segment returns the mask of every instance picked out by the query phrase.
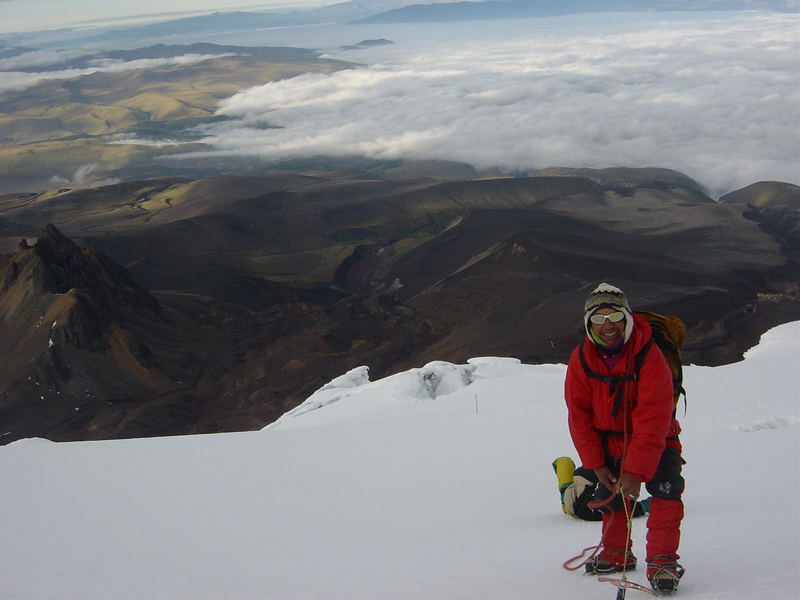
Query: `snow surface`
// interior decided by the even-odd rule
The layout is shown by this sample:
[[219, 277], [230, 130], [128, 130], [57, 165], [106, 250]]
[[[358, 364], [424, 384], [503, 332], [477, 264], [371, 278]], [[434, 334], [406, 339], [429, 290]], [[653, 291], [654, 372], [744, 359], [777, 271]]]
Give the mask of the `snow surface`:
[[[529, 366], [512, 359], [480, 358], [461, 366], [439, 362], [370, 383], [367, 368], [355, 369], [326, 385], [296, 409], [262, 432], [61, 444], [31, 438], [0, 448], [0, 533], [0, 599], [140, 600], [145, 599], [448, 599], [615, 598], [616, 587], [561, 568], [562, 562], [599, 540], [599, 525], [570, 519], [561, 513], [551, 461], [560, 454], [576, 456], [568, 436], [562, 392], [564, 365]], [[681, 560], [687, 569], [678, 597], [705, 599], [800, 599], [800, 528], [798, 517], [800, 446], [800, 321], [770, 330], [742, 362], [717, 368], [687, 367], [684, 380], [689, 396], [688, 412], [683, 418], [687, 486]], [[635, 551], [643, 559], [644, 521], [634, 521]], [[631, 590], [627, 599], [647, 596]], [[639, 570], [630, 579], [644, 581]]]

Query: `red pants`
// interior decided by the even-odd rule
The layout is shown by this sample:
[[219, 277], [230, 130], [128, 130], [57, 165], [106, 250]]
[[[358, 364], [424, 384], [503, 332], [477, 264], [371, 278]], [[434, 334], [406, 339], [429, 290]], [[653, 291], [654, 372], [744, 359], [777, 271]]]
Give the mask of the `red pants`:
[[[650, 512], [647, 520], [646, 557], [648, 562], [658, 556], [666, 555], [678, 560], [678, 551], [680, 540], [680, 526], [684, 513], [684, 506], [682, 500], [669, 500], [653, 496], [650, 503]], [[627, 526], [626, 515], [624, 510], [603, 515], [603, 522], [602, 545], [606, 548], [614, 548], [624, 552], [627, 536]], [[628, 552], [632, 548], [628, 544]]]
[[[684, 505], [682, 499], [684, 481], [681, 474], [683, 462], [680, 443], [675, 439], [669, 441], [653, 479], [646, 483], [646, 488], [651, 494], [650, 511], [647, 522], [647, 561], [649, 562], [656, 557], [665, 555], [677, 560], [680, 540], [680, 527], [684, 514]], [[603, 528], [602, 543], [604, 547], [625, 550], [625, 541], [627, 537], [627, 527], [626, 514], [622, 509], [603, 516]]]

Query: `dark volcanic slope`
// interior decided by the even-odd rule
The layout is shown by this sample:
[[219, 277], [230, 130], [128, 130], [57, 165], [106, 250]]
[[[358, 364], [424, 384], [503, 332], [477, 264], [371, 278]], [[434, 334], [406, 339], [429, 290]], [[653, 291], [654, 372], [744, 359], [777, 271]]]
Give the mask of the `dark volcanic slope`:
[[795, 258], [800, 258], [797, 253], [800, 248], [800, 211], [798, 211], [798, 187], [784, 182], [760, 182], [721, 197], [720, 202], [727, 204], [733, 204], [744, 210], [744, 214], [747, 218], [758, 222], [778, 240], [782, 243], [785, 251], [792, 253]]
[[[48, 226], [33, 246], [24, 243], [0, 262], [3, 277], [0, 289], [0, 355], [2, 359], [0, 409], [5, 434], [13, 438], [34, 435], [73, 437], [78, 430], [83, 438], [96, 428], [107, 432], [116, 428], [129, 417], [132, 407], [139, 408], [141, 399], [179, 388], [178, 378], [191, 372], [192, 358], [168, 341], [179, 332], [189, 339], [151, 295], [133, 281], [129, 272], [101, 254], [79, 248], [52, 226]], [[100, 423], [94, 419], [99, 412], [105, 413]], [[180, 415], [172, 424], [184, 420]]]
[[[800, 187], [770, 182], [746, 188], [715, 204], [693, 182], [671, 171], [614, 169], [606, 171], [557, 171], [558, 176], [437, 183], [426, 181], [393, 182], [294, 176], [220, 177], [196, 181], [150, 180], [91, 190], [61, 190], [43, 195], [0, 197], [0, 223], [7, 248], [51, 223], [89, 250], [80, 251], [60, 241], [70, 265], [87, 263], [55, 291], [34, 282], [32, 263], [54, 234], [50, 229], [34, 248], [21, 247], [2, 262], [3, 364], [0, 385], [6, 442], [26, 434], [71, 439], [246, 429], [263, 426], [333, 377], [357, 365], [369, 364], [373, 378], [433, 360], [461, 361], [477, 355], [511, 355], [533, 362], [564, 361], [579, 336], [582, 300], [597, 282], [605, 279], [625, 288], [634, 306], [680, 315], [689, 327], [686, 360], [702, 365], [737, 361], [768, 327], [800, 317], [797, 223]], [[80, 345], [61, 332], [53, 352], [47, 327], [64, 328], [70, 319], [91, 329], [91, 343]], [[102, 318], [56, 317], [91, 314], [69, 299], [83, 296]], [[76, 395], [87, 389], [93, 394], [75, 417]], [[36, 404], [37, 382], [53, 393], [43, 405]], [[98, 251], [126, 267], [112, 266]]]

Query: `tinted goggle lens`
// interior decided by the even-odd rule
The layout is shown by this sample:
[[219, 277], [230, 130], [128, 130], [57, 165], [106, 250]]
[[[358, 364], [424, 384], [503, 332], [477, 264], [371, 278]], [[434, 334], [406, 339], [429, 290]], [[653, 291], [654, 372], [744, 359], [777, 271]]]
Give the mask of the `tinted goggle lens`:
[[590, 317], [590, 321], [596, 324], [601, 325], [607, 320], [611, 321], [612, 323], [616, 323], [621, 321], [625, 318], [625, 314], [621, 311], [617, 311], [606, 315], [595, 314]]

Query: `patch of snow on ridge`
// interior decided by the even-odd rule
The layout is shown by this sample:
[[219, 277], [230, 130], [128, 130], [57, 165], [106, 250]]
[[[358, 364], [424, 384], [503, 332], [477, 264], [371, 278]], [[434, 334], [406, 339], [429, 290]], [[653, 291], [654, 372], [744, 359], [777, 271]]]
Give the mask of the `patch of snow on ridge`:
[[22, 438], [14, 441], [8, 446], [20, 446], [24, 445], [29, 446], [44, 446], [55, 445], [58, 443], [44, 438], [34, 437], [31, 438]]
[[[283, 415], [263, 430], [316, 426], [335, 422], [358, 421], [390, 418], [397, 408], [406, 408], [443, 398], [461, 390], [480, 380], [511, 376], [520, 373], [530, 367], [513, 358], [484, 357], [471, 359], [464, 366], [442, 361], [433, 361], [420, 368], [411, 369], [373, 382], [369, 381], [368, 367], [360, 366], [334, 379], [315, 392], [301, 404]], [[334, 404], [338, 405], [335, 411], [325, 410]]]
[[474, 365], [456, 365], [443, 361], [434, 361], [424, 366], [418, 373], [422, 389], [429, 394], [431, 399], [452, 393], [470, 385], [473, 380], [473, 374], [478, 367]]
[[369, 383], [369, 367], [365, 366], [359, 366], [334, 379], [320, 389], [320, 391], [332, 389], [357, 387]]
[[800, 328], [796, 322], [776, 327], [763, 334], [759, 340], [758, 344], [745, 352], [743, 357], [746, 359], [771, 353], [777, 351], [788, 355], [789, 360], [794, 362], [795, 366], [800, 365]]
[[285, 420], [293, 419], [310, 412], [317, 410], [334, 403], [350, 395], [350, 391], [370, 383], [368, 366], [359, 366], [332, 380], [319, 389], [301, 404], [284, 414], [278, 420], [262, 429], [270, 429]]

